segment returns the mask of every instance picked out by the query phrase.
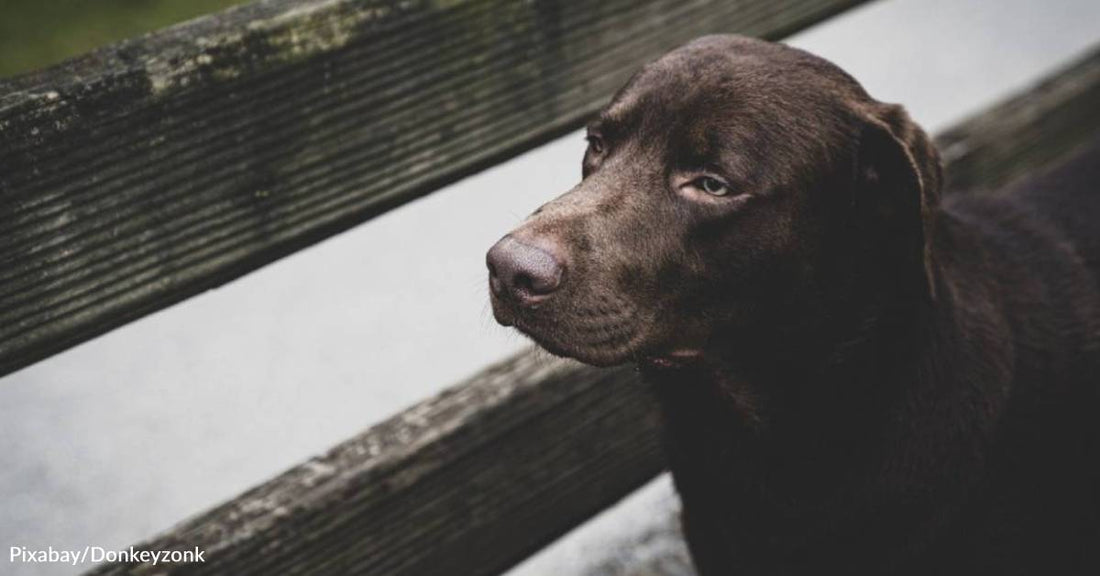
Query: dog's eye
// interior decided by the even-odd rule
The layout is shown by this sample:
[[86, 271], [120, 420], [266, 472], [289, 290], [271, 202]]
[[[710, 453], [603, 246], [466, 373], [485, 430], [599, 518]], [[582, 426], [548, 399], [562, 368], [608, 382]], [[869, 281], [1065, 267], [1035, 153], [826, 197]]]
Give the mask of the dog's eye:
[[694, 184], [697, 188], [713, 196], [724, 196], [730, 193], [729, 186], [724, 182], [716, 178], [708, 176], [704, 176], [696, 180]]

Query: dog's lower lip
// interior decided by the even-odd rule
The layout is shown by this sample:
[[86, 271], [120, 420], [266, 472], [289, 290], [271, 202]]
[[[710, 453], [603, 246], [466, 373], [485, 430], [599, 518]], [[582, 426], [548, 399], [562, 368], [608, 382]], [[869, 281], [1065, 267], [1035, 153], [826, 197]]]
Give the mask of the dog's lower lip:
[[505, 327], [510, 327], [514, 325], [515, 321], [514, 316], [503, 311], [496, 307], [494, 302], [493, 315], [498, 324]]

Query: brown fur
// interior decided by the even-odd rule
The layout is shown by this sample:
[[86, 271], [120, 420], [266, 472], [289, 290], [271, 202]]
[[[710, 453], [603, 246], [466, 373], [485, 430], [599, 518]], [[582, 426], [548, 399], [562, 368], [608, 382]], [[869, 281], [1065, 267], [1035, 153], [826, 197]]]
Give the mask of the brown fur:
[[[820, 58], [786, 46], [732, 36], [704, 37], [646, 66], [623, 88], [592, 125], [580, 185], [535, 213], [510, 236], [557, 262], [553, 292], [528, 301], [498, 284], [491, 299], [497, 320], [522, 330], [550, 351], [601, 366], [636, 361], [659, 397], [665, 414], [669, 464], [684, 505], [686, 537], [701, 575], [758, 574], [1100, 574], [1100, 418], [1100, 202], [1094, 170], [1082, 176], [1095, 157], [1011, 192], [940, 197], [943, 180], [936, 148], [900, 106], [875, 102], [852, 77]], [[725, 196], [707, 194], [703, 176], [728, 184]]]

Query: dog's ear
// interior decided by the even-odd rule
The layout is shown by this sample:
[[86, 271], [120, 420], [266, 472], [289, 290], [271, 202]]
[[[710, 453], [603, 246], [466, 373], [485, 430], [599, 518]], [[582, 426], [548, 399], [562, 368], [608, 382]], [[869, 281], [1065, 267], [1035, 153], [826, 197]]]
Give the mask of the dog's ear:
[[912, 121], [902, 106], [874, 103], [865, 113], [858, 154], [855, 196], [854, 200], [860, 227], [873, 232], [867, 241], [880, 243], [880, 249], [889, 252], [887, 261], [901, 264], [901, 269], [889, 272], [901, 274], [916, 270], [921, 276], [921, 288], [930, 300], [936, 297], [930, 246], [933, 224], [933, 212], [939, 199], [942, 171], [939, 155], [924, 131]]

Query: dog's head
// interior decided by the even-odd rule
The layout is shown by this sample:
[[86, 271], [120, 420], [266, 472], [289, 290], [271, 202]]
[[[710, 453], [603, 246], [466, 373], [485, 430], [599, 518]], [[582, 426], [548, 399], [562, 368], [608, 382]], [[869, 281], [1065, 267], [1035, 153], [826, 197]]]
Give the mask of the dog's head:
[[487, 257], [494, 315], [500, 323], [517, 327], [551, 352], [600, 366], [645, 359], [669, 364], [698, 356], [724, 338], [749, 338], [772, 325], [822, 322], [856, 294], [888, 294], [930, 298], [929, 213], [939, 189], [940, 169], [934, 147], [900, 107], [874, 102], [850, 76], [826, 61], [791, 47], [739, 37], [718, 36], [698, 39], [640, 70], [590, 125], [580, 184], [541, 208], [491, 249]]

